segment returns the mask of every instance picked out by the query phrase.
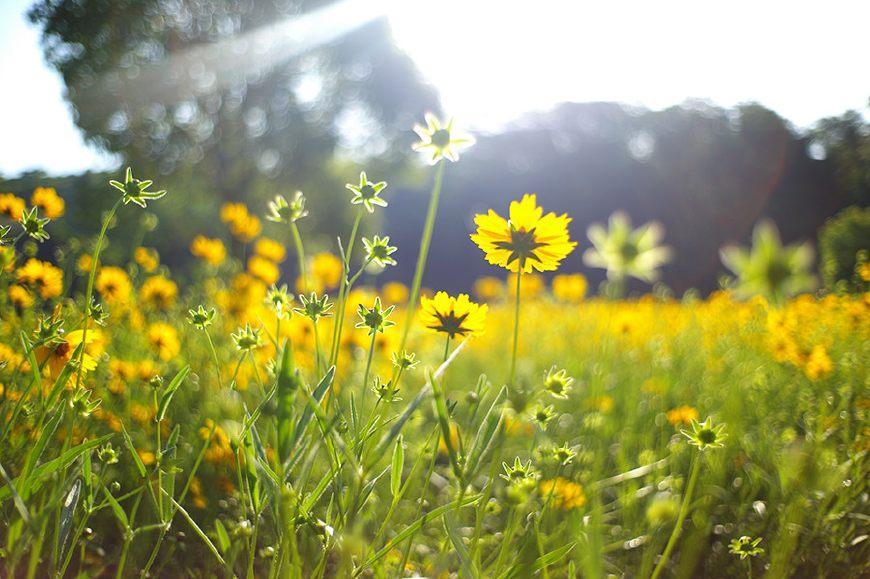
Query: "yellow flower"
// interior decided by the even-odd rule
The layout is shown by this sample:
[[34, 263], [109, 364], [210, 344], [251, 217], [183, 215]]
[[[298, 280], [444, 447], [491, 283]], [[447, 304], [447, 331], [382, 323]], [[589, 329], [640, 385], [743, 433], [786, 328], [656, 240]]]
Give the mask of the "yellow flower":
[[391, 304], [405, 304], [409, 296], [409, 291], [406, 285], [400, 282], [390, 282], [382, 285], [381, 292], [382, 296], [385, 302]]
[[2, 193], [0, 196], [0, 215], [4, 215], [9, 218], [16, 221], [20, 219], [26, 207], [25, 201], [11, 193]]
[[862, 281], [866, 282], [870, 282], [870, 262], [863, 262], [858, 268], [858, 273]]
[[473, 286], [473, 292], [478, 298], [484, 301], [493, 301], [503, 296], [505, 292], [504, 284], [500, 279], [492, 276], [485, 276], [477, 279]]
[[8, 292], [9, 298], [12, 304], [19, 309], [25, 309], [30, 307], [33, 303], [33, 298], [25, 288], [19, 285], [10, 285]]
[[612, 397], [605, 395], [603, 396], [597, 396], [589, 398], [586, 402], [587, 407], [602, 413], [608, 413], [614, 408], [614, 401]]
[[38, 207], [44, 216], [53, 219], [61, 217], [65, 211], [65, 202], [63, 198], [59, 196], [54, 188], [37, 187], [33, 192], [30, 201], [32, 206]]
[[[521, 291], [522, 298], [527, 299], [534, 298], [540, 295], [545, 290], [545, 283], [543, 279], [539, 274], [532, 273], [528, 273], [523, 276]], [[510, 296], [512, 297], [516, 296], [517, 274], [509, 274], [506, 281], [506, 287]]]
[[666, 416], [669, 423], [675, 427], [682, 425], [690, 425], [693, 420], [697, 420], [699, 417], [699, 412], [694, 408], [687, 405], [682, 405], [667, 412]]
[[31, 287], [38, 292], [42, 299], [50, 299], [58, 296], [62, 293], [63, 285], [63, 271], [49, 263], [38, 260], [34, 258], [30, 258], [16, 273], [18, 282]]
[[132, 290], [132, 285], [127, 274], [123, 269], [113, 266], [101, 267], [97, 276], [96, 283], [96, 288], [106, 301], [124, 303], [128, 301]]
[[256, 243], [254, 247], [255, 254], [276, 263], [281, 263], [286, 258], [286, 249], [281, 243], [269, 238], [261, 238]]
[[148, 330], [148, 339], [150, 344], [156, 351], [161, 360], [168, 361], [177, 356], [180, 351], [180, 344], [176, 330], [168, 324], [160, 322], [149, 325]]
[[458, 335], [463, 337], [479, 335], [484, 332], [488, 305], [480, 305], [470, 301], [468, 294], [461, 294], [457, 297], [449, 296], [446, 292], [440, 291], [431, 299], [425, 297], [421, 298], [420, 323], [430, 331], [444, 333], [452, 340]]
[[342, 267], [341, 260], [332, 253], [322, 252], [314, 255], [311, 263], [310, 274], [319, 280], [321, 285], [325, 288], [330, 289], [337, 287], [341, 278]]
[[150, 451], [148, 451], [137, 449], [137, 454], [139, 455], [140, 459], [145, 466], [150, 466], [154, 464], [156, 457], [154, 453]]
[[247, 269], [250, 274], [267, 285], [271, 285], [277, 282], [280, 276], [279, 268], [272, 261], [256, 255], [249, 258]]
[[539, 486], [541, 495], [545, 502], [552, 496], [553, 505], [558, 509], [563, 510], [569, 510], [582, 507], [586, 502], [586, 497], [584, 492], [582, 486], [562, 477], [559, 477], [553, 480], [546, 480], [541, 482]]
[[804, 370], [807, 377], [813, 380], [817, 380], [826, 376], [832, 371], [833, 365], [831, 360], [827, 353], [825, 347], [821, 345], [816, 345], [812, 350], [807, 360]]
[[139, 292], [140, 300], [146, 304], [156, 309], [165, 310], [172, 306], [176, 299], [178, 292], [178, 287], [174, 282], [161, 275], [149, 277], [142, 285]]
[[553, 278], [552, 285], [552, 290], [553, 294], [557, 299], [568, 302], [581, 302], [585, 296], [587, 289], [587, 281], [584, 275], [579, 274], [562, 275], [558, 275]]
[[193, 239], [190, 248], [191, 254], [202, 259], [213, 266], [218, 266], [222, 264], [226, 258], [226, 249], [221, 239], [209, 238], [199, 235]]
[[90, 272], [93, 262], [92, 256], [89, 254], [83, 254], [77, 259], [76, 266], [79, 272], [86, 274]]
[[140, 247], [136, 247], [134, 254], [134, 260], [146, 273], [150, 273], [157, 269], [159, 265], [159, 255], [156, 250], [150, 248]]
[[536, 196], [528, 193], [519, 202], [515, 201], [510, 204], [510, 220], [508, 221], [491, 210], [486, 214], [475, 215], [475, 223], [479, 229], [470, 237], [485, 254], [487, 262], [507, 269], [515, 273], [522, 269], [523, 273], [550, 271], [556, 270], [563, 259], [578, 245], [570, 240], [567, 227], [571, 220], [566, 214], [558, 216], [554, 213], [543, 214], [543, 208], [536, 206]]
[[250, 214], [247, 207], [241, 203], [227, 203], [221, 207], [220, 217], [222, 221], [228, 225], [232, 234], [241, 241], [246, 243], [252, 240], [258, 236], [262, 229], [262, 225], [259, 219], [255, 216]]
[[[63, 340], [58, 343], [54, 343], [49, 346], [38, 347], [35, 353], [38, 363], [47, 365], [52, 379], [56, 379], [70, 360], [80, 344], [85, 333], [81, 330], [76, 330], [66, 334]], [[81, 370], [87, 372], [94, 370], [97, 365], [96, 359], [87, 350], [91, 350], [90, 345], [101, 340], [100, 331], [91, 328], [87, 333], [85, 350], [83, 354]]]

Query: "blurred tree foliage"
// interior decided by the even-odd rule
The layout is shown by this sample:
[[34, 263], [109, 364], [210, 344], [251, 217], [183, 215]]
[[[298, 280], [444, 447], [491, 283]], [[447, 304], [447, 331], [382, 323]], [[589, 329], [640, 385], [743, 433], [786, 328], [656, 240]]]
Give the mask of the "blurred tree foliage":
[[[177, 221], [189, 230], [196, 226], [213, 227], [198, 212], [206, 205], [213, 221], [216, 200], [246, 200], [259, 214], [266, 198], [279, 191], [306, 190], [315, 217], [305, 225], [331, 238], [340, 230], [346, 210], [343, 185], [350, 177], [336, 173], [335, 151], [351, 152], [356, 159], [376, 156], [384, 165], [402, 161], [412, 137], [408, 128], [425, 110], [438, 109], [435, 91], [422, 82], [411, 60], [394, 46], [386, 20], [362, 9], [363, 3], [292, 0], [38, 0], [28, 15], [42, 28], [45, 57], [62, 75], [77, 123], [90, 141], [121, 156], [125, 162], [174, 192], [176, 201], [154, 207], [165, 222]], [[97, 201], [96, 192], [82, 201]]]
[[867, 284], [856, 270], [859, 263], [859, 253], [863, 251], [863, 261], [870, 259], [870, 208], [853, 206], [846, 209], [833, 218], [829, 219], [821, 231], [819, 238], [819, 247], [822, 273], [825, 285], [829, 290], [863, 291]]
[[[868, 123], [856, 112], [822, 122], [809, 135], [798, 131], [775, 113], [755, 103], [727, 109], [692, 101], [657, 112], [613, 103], [565, 103], [548, 112], [528, 115], [497, 135], [478, 135], [478, 144], [446, 172], [444, 201], [432, 245], [440, 249], [431, 256], [426, 282], [455, 290], [466, 289], [475, 276], [499, 274], [486, 265], [466, 235], [473, 229], [472, 215], [491, 207], [504, 212], [510, 200], [525, 192], [537, 192], [545, 209], [569, 213], [574, 219], [570, 230], [581, 246], [564, 262], [562, 270], [585, 272], [593, 285], [603, 280], [602, 272], [585, 269], [581, 260], [582, 250], [589, 245], [585, 230], [593, 222], [604, 222], [613, 211], [625, 210], [636, 224], [655, 219], [666, 226], [666, 243], [675, 249], [675, 260], [664, 268], [663, 281], [680, 292], [692, 287], [712, 291], [724, 269], [719, 260], [719, 248], [729, 243], [748, 244], [754, 224], [765, 217], [776, 221], [784, 242], [815, 239], [826, 219], [858, 198], [866, 199], [870, 189], [851, 175], [868, 173], [870, 166], [853, 149], [867, 146]], [[422, 216], [414, 208], [422, 198], [410, 193], [398, 196], [388, 215], [403, 215], [402, 221], [390, 221], [390, 232], [405, 258], [387, 275], [407, 280]], [[825, 143], [827, 155], [818, 155], [818, 143]], [[635, 291], [648, 287], [635, 282]], [[459, 276], [455, 263], [464, 265]]]

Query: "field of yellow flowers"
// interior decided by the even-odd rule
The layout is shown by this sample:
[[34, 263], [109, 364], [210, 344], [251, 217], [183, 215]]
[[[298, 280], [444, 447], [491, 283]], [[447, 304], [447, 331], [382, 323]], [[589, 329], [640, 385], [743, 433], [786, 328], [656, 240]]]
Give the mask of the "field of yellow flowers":
[[[100, 256], [107, 239], [132, 213], [167, 194], [128, 173], [107, 186], [118, 201], [100, 220], [101, 234], [50, 260], [39, 249], [65, 211], [65, 201], [52, 189], [37, 189], [30, 199], [0, 194], [0, 467], [0, 577], [409, 577], [606, 577], [861, 576], [869, 573], [867, 475], [870, 333], [869, 296], [813, 293], [809, 246], [782, 247], [772, 224], [759, 225], [751, 249], [725, 248], [722, 260], [736, 278], [720, 293], [677, 300], [660, 291], [629, 299], [622, 297], [628, 276], [651, 282], [670, 255], [657, 224], [635, 227], [620, 213], [579, 239], [568, 216], [546, 212], [531, 194], [475, 217], [474, 242], [494, 273], [477, 281], [472, 294], [455, 296], [421, 286], [446, 166], [473, 139], [429, 116], [418, 147], [433, 164], [433, 186], [413, 281], [368, 288], [359, 278], [395, 264], [389, 236], [360, 237], [360, 222], [388, 205], [388, 185], [363, 175], [347, 188], [358, 213], [352, 229], [333, 251], [307, 252], [296, 222], [307, 215], [304, 195], [278, 196], [266, 209], [226, 204], [218, 215], [239, 251], [222, 239], [197, 236], [188, 248], [198, 263], [182, 285], [152, 248], [138, 246], [125, 262], [105, 263]], [[589, 266], [607, 268], [609, 281], [602, 295], [592, 296], [582, 274], [558, 271], [563, 258], [581, 249]]]

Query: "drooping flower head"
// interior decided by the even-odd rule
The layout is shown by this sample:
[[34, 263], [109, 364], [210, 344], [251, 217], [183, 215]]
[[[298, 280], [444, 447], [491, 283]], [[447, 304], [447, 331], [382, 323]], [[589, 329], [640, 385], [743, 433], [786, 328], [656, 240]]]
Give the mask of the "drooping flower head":
[[421, 139], [411, 147], [416, 151], [421, 152], [428, 156], [428, 162], [434, 166], [442, 157], [454, 162], [458, 161], [458, 150], [472, 146], [475, 141], [473, 137], [455, 129], [453, 118], [444, 125], [433, 113], [425, 113], [426, 127], [418, 124], [414, 126], [414, 130]]
[[658, 269], [671, 260], [672, 252], [670, 248], [659, 244], [664, 236], [664, 229], [659, 223], [651, 222], [633, 230], [629, 217], [620, 211], [610, 216], [607, 229], [596, 223], [589, 227], [587, 234], [594, 247], [587, 249], [583, 257], [587, 266], [607, 269], [608, 280], [621, 280], [629, 276], [648, 282], [654, 282], [658, 277]]
[[359, 185], [347, 184], [346, 188], [354, 193], [350, 202], [355, 205], [362, 204], [370, 214], [374, 212], [374, 206], [387, 207], [387, 202], [379, 196], [381, 191], [387, 187], [387, 183], [384, 181], [374, 183], [367, 180], [366, 172], [360, 172]]
[[125, 179], [123, 183], [115, 180], [110, 180], [110, 185], [116, 189], [122, 192], [124, 204], [135, 203], [143, 208], [147, 208], [147, 201], [162, 198], [166, 193], [165, 189], [155, 192], [147, 190], [153, 184], [153, 180], [140, 180], [133, 177], [131, 168], [127, 167], [125, 174]]
[[329, 302], [329, 298], [327, 294], [319, 296], [316, 292], [312, 292], [309, 297], [302, 294], [298, 295], [301, 303], [301, 307], [293, 308], [296, 313], [303, 315], [316, 322], [322, 317], [329, 317], [333, 315], [331, 311], [334, 307], [333, 303]]
[[366, 261], [369, 261], [381, 267], [385, 267], [388, 265], [396, 265], [396, 260], [390, 256], [397, 251], [397, 247], [389, 245], [390, 236], [381, 237], [376, 234], [371, 240], [367, 238], [363, 238], [363, 243], [366, 254]]
[[681, 430], [682, 434], [688, 438], [690, 444], [696, 446], [699, 450], [703, 450], [715, 448], [720, 448], [724, 446], [724, 441], [727, 437], [724, 424], [714, 425], [711, 418], [707, 418], [704, 422], [700, 422], [693, 420], [691, 424], [691, 431], [687, 430]]
[[50, 218], [40, 218], [38, 215], [38, 208], [34, 206], [29, 210], [23, 212], [19, 221], [26, 234], [40, 243], [51, 238], [44, 228], [50, 222]]
[[809, 243], [795, 244], [783, 246], [777, 229], [772, 221], [764, 221], [755, 227], [753, 234], [752, 249], [748, 250], [734, 246], [725, 247], [721, 251], [722, 263], [738, 276], [735, 292], [743, 298], [758, 294], [775, 300], [781, 300], [792, 295], [813, 289], [817, 282], [810, 269], [814, 258], [814, 251]]
[[488, 306], [471, 302], [467, 294], [461, 294], [457, 297], [449, 296], [446, 292], [440, 291], [433, 298], [421, 297], [420, 323], [430, 331], [445, 334], [451, 339], [457, 336], [468, 337], [482, 334], [484, 330]]
[[376, 297], [374, 301], [373, 307], [369, 308], [361, 304], [358, 305], [357, 313], [361, 321], [355, 324], [355, 328], [368, 329], [369, 336], [373, 336], [378, 333], [383, 333], [385, 329], [396, 325], [395, 322], [388, 320], [388, 318], [395, 308], [395, 306], [390, 306], [385, 309], [382, 306], [380, 298]]
[[289, 202], [283, 195], [276, 195], [273, 201], [269, 202], [268, 207], [269, 211], [265, 219], [273, 222], [290, 224], [308, 215], [308, 211], [305, 208], [306, 199], [301, 191], [295, 191]]
[[479, 214], [475, 216], [477, 232], [470, 237], [485, 254], [486, 260], [491, 264], [502, 267], [512, 272], [530, 273], [534, 270], [541, 272], [556, 270], [563, 259], [573, 251], [577, 244], [569, 239], [568, 226], [572, 219], [567, 214], [557, 215], [552, 212], [544, 215], [543, 208], [536, 205], [536, 194], [525, 194], [521, 201], [513, 201], [510, 205], [510, 219], [506, 220], [492, 210], [485, 214]]

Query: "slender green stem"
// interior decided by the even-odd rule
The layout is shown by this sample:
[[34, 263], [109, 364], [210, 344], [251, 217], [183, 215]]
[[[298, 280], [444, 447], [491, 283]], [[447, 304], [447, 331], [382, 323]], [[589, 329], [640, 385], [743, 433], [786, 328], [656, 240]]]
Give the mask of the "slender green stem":
[[[362, 386], [362, 389], [360, 401], [359, 411], [363, 410], [367, 391], [368, 389], [368, 382], [377, 334], [377, 332], [374, 332], [371, 337], [370, 346], [368, 351]], [[359, 437], [360, 433], [357, 429], [357, 437]]]
[[520, 321], [521, 287], [522, 273], [522, 266], [518, 269], [517, 276], [515, 303], [513, 345], [509, 379], [508, 382], [509, 386], [514, 386], [516, 365], [518, 350], [519, 331]]
[[223, 387], [221, 373], [221, 367], [213, 341], [207, 328], [204, 329], [211, 352], [215, 366], [217, 376], [220, 389], [223, 390]]
[[301, 235], [295, 221], [290, 226], [297, 256], [297, 263], [301, 282], [300, 290], [304, 293], [307, 289], [307, 284], [305, 262], [305, 253]]
[[[84, 310], [85, 308], [84, 325], [82, 331], [82, 343], [87, 345], [87, 335], [90, 318], [90, 307], [93, 296], [96, 274], [103, 243], [109, 226], [117, 210], [122, 202], [123, 198], [121, 196], [114, 204], [105, 218], [102, 224], [95, 248], [94, 254], [92, 260], [85, 297]], [[76, 386], [80, 386], [83, 370], [83, 361], [86, 347], [82, 347], [79, 355]]]
[[348, 290], [348, 277], [350, 260], [362, 217], [362, 210], [357, 212], [352, 228], [347, 249], [343, 252], [342, 273], [337, 304], [336, 320], [333, 329], [333, 339], [330, 352], [330, 365], [336, 364], [344, 322], [346, 305]]
[[439, 203], [445, 165], [445, 161], [441, 160], [438, 165], [435, 176], [435, 180], [430, 195], [430, 199], [425, 222], [411, 290], [407, 304], [405, 321], [401, 343], [397, 351], [401, 352], [405, 349], [408, 336], [416, 311], [417, 303], [421, 288], [423, 274], [425, 269]]
[[688, 512], [689, 506], [698, 477], [701, 461], [700, 454], [698, 451], [693, 458], [690, 477], [685, 492], [676, 523], [660, 559], [651, 576], [651, 579], [656, 579], [661, 575], [676, 544], [682, 532], [682, 527], [686, 516]]

